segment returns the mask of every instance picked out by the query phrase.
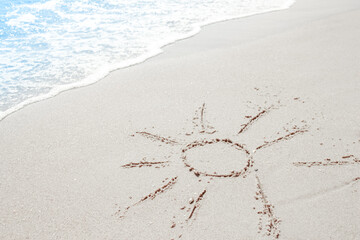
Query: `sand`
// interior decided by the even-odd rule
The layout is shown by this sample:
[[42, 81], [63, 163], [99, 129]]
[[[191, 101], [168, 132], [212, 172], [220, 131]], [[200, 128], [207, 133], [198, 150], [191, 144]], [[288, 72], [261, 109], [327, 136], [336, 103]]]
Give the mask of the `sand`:
[[360, 2], [356, 0], [299, 0], [288, 10], [275, 12], [214, 24], [206, 27], [197, 35], [164, 48], [164, 53], [141, 64], [114, 72], [94, 85], [65, 92], [53, 98], [30, 105], [4, 119], [0, 125], [0, 239], [346, 239], [360, 239], [360, 46]]

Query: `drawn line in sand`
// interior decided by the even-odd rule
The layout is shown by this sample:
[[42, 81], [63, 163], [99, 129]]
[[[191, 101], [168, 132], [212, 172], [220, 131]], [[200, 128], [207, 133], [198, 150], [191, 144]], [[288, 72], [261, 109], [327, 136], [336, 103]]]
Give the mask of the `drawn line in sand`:
[[360, 159], [355, 157], [354, 155], [346, 155], [348, 156], [343, 156], [342, 159], [348, 159], [352, 158], [352, 160], [347, 160], [333, 161], [329, 158], [327, 158], [323, 161], [304, 162], [294, 162], [293, 165], [295, 165], [297, 167], [307, 167], [322, 166], [332, 166], [351, 165], [360, 164]]
[[206, 106], [204, 102], [201, 107], [200, 107], [196, 110], [193, 118], [192, 119], [193, 126], [192, 131], [191, 133], [185, 133], [186, 136], [189, 136], [195, 133], [196, 132], [202, 134], [213, 134], [217, 131], [216, 130], [213, 126], [210, 125], [206, 119]]
[[[278, 239], [280, 235], [279, 224], [280, 226], [281, 220], [275, 216], [274, 211], [274, 207], [269, 201], [266, 196], [264, 192], [263, 187], [258, 176], [256, 175], [257, 184], [257, 188], [258, 190], [256, 193], [255, 199], [258, 200], [262, 201], [262, 211], [256, 212], [260, 215], [259, 219], [258, 230], [259, 228], [259, 233], [264, 232], [266, 236], [271, 236], [276, 239]], [[265, 224], [263, 221], [266, 216], [267, 220]]]
[[189, 221], [193, 216], [195, 212], [195, 210], [200, 208], [200, 201], [204, 199], [203, 198], [206, 192], [206, 190], [204, 190], [199, 196], [196, 201], [194, 206], [188, 218]]
[[[193, 119], [193, 132], [182, 134], [186, 137], [197, 133], [197, 140], [186, 140], [186, 138], [178, 141], [147, 132], [135, 132], [138, 134], [152, 141], [157, 141], [172, 145], [180, 145], [180, 158], [186, 169], [198, 178], [193, 179], [196, 183], [207, 177], [207, 184], [216, 179], [246, 177], [251, 173], [254, 165], [254, 156], [256, 151], [284, 141], [290, 140], [298, 134], [307, 132], [307, 126], [303, 126], [302, 128], [294, 127], [295, 131], [288, 133], [284, 133], [284, 136], [278, 138], [272, 141], [263, 144], [255, 148], [252, 152], [247, 149], [246, 145], [230, 138], [223, 138], [217, 137], [207, 138], [207, 136], [217, 133], [217, 130], [206, 121], [206, 106], [204, 102], [195, 112]], [[198, 169], [191, 165], [188, 158], [187, 153], [192, 150], [206, 146], [213, 146], [217, 144], [222, 144], [241, 152], [245, 153], [245, 159], [242, 166], [238, 169], [229, 169], [226, 173], [209, 172], [205, 169]], [[280, 220], [274, 216], [274, 212], [273, 207], [264, 192], [258, 176], [256, 176], [259, 199], [263, 202], [263, 207], [260, 218], [261, 223], [265, 217], [268, 219], [266, 225], [260, 227], [266, 229], [266, 235], [275, 239], [279, 237], [280, 233], [279, 226]], [[190, 205], [194, 203], [192, 207], [187, 208], [189, 215], [183, 221], [183, 223], [174, 224], [174, 221], [170, 225], [172, 229], [179, 228], [184, 228], [183, 224], [188, 223], [190, 219], [195, 220], [194, 216], [199, 210], [200, 204], [208, 190], [204, 190], [195, 201], [191, 201]], [[238, 133], [234, 133], [234, 139], [242, 133], [249, 129], [259, 119], [267, 114], [274, 106], [262, 110], [253, 117], [247, 116], [250, 120], [244, 124]], [[148, 199], [154, 199], [160, 193], [170, 188], [178, 179], [175, 177], [165, 185], [124, 210], [121, 216], [123, 217], [130, 208]], [[156, 162], [152, 163], [146, 162], [132, 163], [123, 165], [124, 168], [132, 168], [142, 166], [155, 166], [167, 163], [168, 162]], [[180, 210], [185, 210], [186, 208], [184, 205]]]
[[[254, 162], [252, 157], [250, 156], [250, 152], [242, 145], [238, 143], [234, 143], [232, 140], [228, 139], [223, 139], [215, 138], [217, 139], [203, 140], [197, 140], [187, 145], [182, 149], [182, 153], [181, 158], [184, 164], [189, 170], [189, 171], [194, 173], [198, 178], [201, 174], [201, 176], [214, 177], [224, 178], [233, 177], [237, 177], [245, 175], [253, 165]], [[187, 160], [186, 152], [194, 148], [201, 147], [208, 145], [214, 144], [218, 144], [220, 143], [229, 145], [232, 147], [237, 150], [245, 152], [248, 158], [246, 166], [243, 169], [239, 170], [234, 170], [230, 172], [227, 174], [222, 174], [208, 173], [205, 171], [201, 171], [196, 169], [189, 164]]]
[[[343, 160], [332, 160], [329, 158], [324, 159], [323, 161], [301, 162], [302, 161], [297, 162], [293, 162], [293, 165], [297, 167], [305, 167], [309, 168], [314, 167], [332, 167], [349, 166], [357, 164], [360, 164], [360, 159], [351, 154], [352, 155], [345, 155], [340, 158]], [[326, 189], [320, 190], [314, 193], [310, 193], [296, 197], [296, 198], [285, 200], [280, 202], [280, 204], [285, 204], [292, 203], [299, 200], [308, 200], [323, 196], [323, 195], [334, 192], [335, 191], [341, 190], [346, 187], [350, 186], [355, 183], [356, 183], [360, 180], [360, 176], [355, 178], [349, 181], [344, 182], [340, 184]]]
[[141, 161], [139, 162], [133, 162], [120, 166], [123, 168], [133, 168], [150, 167], [154, 167], [156, 168], [161, 167], [165, 167], [169, 165], [169, 161], [151, 162]]
[[264, 116], [268, 113], [270, 112], [270, 110], [274, 107], [272, 106], [267, 108], [266, 108], [258, 113], [256, 116], [252, 117], [253, 118], [250, 117], [252, 116], [246, 116], [246, 118], [248, 118], [252, 118], [248, 121], [247, 123], [243, 124], [242, 123], [242, 127], [238, 133], [239, 134], [243, 133], [244, 132], [255, 122], [260, 118]]
[[267, 142], [266, 142], [262, 145], [259, 146], [255, 149], [257, 150], [268, 147], [276, 143], [279, 143], [281, 141], [288, 140], [294, 137], [299, 134], [301, 134], [307, 132], [308, 132], [307, 126], [304, 126], [303, 128], [289, 133], [284, 136], [278, 138], [274, 140]]
[[136, 132], [136, 134], [138, 134], [153, 141], [158, 141], [162, 142], [166, 144], [175, 145], [176, 145], [180, 144], [176, 141], [168, 138], [162, 137], [158, 135], [147, 132], [143, 132], [145, 131], [141, 132]]
[[216, 131], [213, 126], [211, 126], [205, 121], [205, 117], [206, 109], [205, 103], [204, 102], [200, 110], [200, 121], [201, 129], [200, 133], [204, 133], [211, 134], [215, 133]]
[[170, 189], [173, 185], [177, 183], [178, 176], [177, 178], [177, 176], [173, 178], [168, 182], [164, 185], [157, 189], [153, 192], [145, 196], [135, 203], [125, 208], [124, 211], [123, 210], [121, 215], [121, 209], [120, 209], [115, 213], [121, 216], [118, 217], [123, 218], [128, 211], [133, 207], [147, 200], [153, 200], [159, 195]]

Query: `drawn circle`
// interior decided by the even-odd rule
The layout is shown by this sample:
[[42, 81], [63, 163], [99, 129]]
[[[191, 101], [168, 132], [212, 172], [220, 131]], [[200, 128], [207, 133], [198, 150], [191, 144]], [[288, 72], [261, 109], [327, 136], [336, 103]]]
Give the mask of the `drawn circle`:
[[[248, 172], [253, 165], [253, 161], [249, 151], [244, 147], [246, 146], [236, 143], [229, 139], [211, 139], [209, 140], [198, 140], [191, 143], [187, 145], [182, 149], [182, 153], [181, 158], [184, 164], [189, 170], [191, 172], [197, 177], [201, 176], [214, 177], [224, 178], [231, 177], [238, 177], [242, 176]], [[205, 171], [202, 171], [193, 167], [189, 162], [187, 158], [187, 152], [190, 150], [214, 144], [225, 144], [233, 148], [246, 154], [247, 161], [245, 166], [240, 169], [235, 169], [227, 173], [222, 174], [216, 173], [209, 173]]]

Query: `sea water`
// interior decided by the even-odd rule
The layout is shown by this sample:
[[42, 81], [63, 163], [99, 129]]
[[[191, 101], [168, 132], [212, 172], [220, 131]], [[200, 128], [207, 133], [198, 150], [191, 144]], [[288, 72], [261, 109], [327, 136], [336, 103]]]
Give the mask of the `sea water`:
[[138, 63], [161, 52], [161, 47], [174, 41], [188, 37], [197, 33], [203, 25], [219, 21], [271, 11], [285, 9], [292, 5], [295, 0], [0, 0], [0, 119], [28, 104], [53, 96], [64, 90], [87, 85], [95, 82], [107, 75], [110, 71]]

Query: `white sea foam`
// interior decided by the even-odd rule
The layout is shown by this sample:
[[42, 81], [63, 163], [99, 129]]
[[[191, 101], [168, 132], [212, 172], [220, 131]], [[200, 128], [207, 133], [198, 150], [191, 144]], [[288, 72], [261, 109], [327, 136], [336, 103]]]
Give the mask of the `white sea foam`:
[[56, 95], [62, 91], [91, 84], [101, 79], [114, 70], [136, 64], [160, 53], [163, 46], [178, 40], [189, 37], [200, 31], [200, 27], [210, 23], [287, 8], [295, 1], [291, 0], [197, 0], [193, 1], [177, 0], [145, 0], [137, 2], [126, 0], [44, 0], [40, 2], [12, 6], [6, 14], [3, 29], [0, 28], [0, 34], [5, 30], [7, 34], [0, 35], [0, 94], [0, 120], [15, 111], [27, 105]]

